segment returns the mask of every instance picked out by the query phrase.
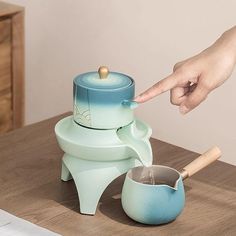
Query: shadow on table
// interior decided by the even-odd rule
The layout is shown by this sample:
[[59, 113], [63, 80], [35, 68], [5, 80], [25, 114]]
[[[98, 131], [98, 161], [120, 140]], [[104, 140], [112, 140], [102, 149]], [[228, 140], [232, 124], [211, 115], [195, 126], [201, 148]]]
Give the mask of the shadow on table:
[[[98, 211], [110, 219], [120, 223], [132, 226], [139, 227], [157, 227], [155, 226], [145, 225], [134, 221], [127, 216], [123, 210], [121, 203], [120, 195], [122, 190], [122, 187], [124, 182], [125, 174], [116, 179], [107, 187], [102, 196], [99, 202], [99, 205], [97, 209], [97, 214]], [[76, 188], [73, 179], [67, 182], [63, 182], [57, 181], [57, 186], [53, 186], [54, 190], [57, 189], [57, 194], [51, 197], [59, 203], [69, 209], [75, 212], [80, 214], [79, 201]], [[52, 187], [51, 184], [48, 188], [47, 195], [51, 193]], [[191, 190], [191, 187], [185, 185], [185, 191], [187, 192]]]
[[136, 227], [154, 227], [156, 226], [145, 225], [134, 221], [127, 216], [123, 210], [120, 197], [124, 180], [125, 176], [124, 174], [116, 179], [107, 187], [100, 200], [99, 211], [110, 219], [120, 223]]
[[[232, 180], [228, 181], [231, 174], [232, 176], [232, 167], [226, 164], [224, 164], [228, 170], [221, 175], [222, 163], [219, 162], [212, 164], [212, 168], [207, 168], [194, 176], [190, 178], [185, 181], [185, 191], [187, 196], [198, 200], [200, 202], [205, 200], [206, 203], [205, 194], [201, 195], [203, 192], [193, 191], [192, 195], [190, 190], [196, 190], [196, 186], [200, 191], [203, 182], [206, 189], [207, 185], [212, 186], [223, 190], [229, 190], [233, 193], [236, 192], [235, 182]], [[123, 224], [132, 226], [137, 227], [157, 227], [140, 224], [134, 221], [127, 216], [123, 210], [121, 204], [121, 199], [116, 197], [121, 193], [125, 175], [122, 175], [115, 180], [107, 187], [100, 200], [99, 206], [97, 210], [97, 216], [101, 213], [112, 220]], [[52, 199], [56, 201], [67, 208], [70, 209], [79, 214], [79, 201], [76, 188], [73, 180], [66, 182], [61, 182], [58, 178], [55, 182], [50, 184], [47, 191], [41, 194], [48, 198]], [[228, 204], [223, 201], [224, 200], [214, 199], [212, 195], [211, 201], [208, 205], [216, 205], [227, 208], [229, 211], [232, 206]]]

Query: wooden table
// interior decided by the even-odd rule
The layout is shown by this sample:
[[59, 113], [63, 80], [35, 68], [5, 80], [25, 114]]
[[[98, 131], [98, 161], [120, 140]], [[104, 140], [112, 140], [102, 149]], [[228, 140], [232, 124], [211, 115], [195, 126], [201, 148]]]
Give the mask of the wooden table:
[[[79, 204], [76, 190], [73, 181], [65, 182], [60, 181], [61, 158], [63, 153], [58, 147], [54, 133], [54, 125], [66, 114], [10, 132], [0, 137], [0, 208], [41, 226], [64, 235], [82, 235], [86, 236], [93, 235], [99, 236], [114, 235], [141, 235], [162, 235], [200, 235], [205, 236], [213, 235], [232, 236], [236, 235], [236, 167], [222, 162], [218, 161], [189, 179], [185, 180], [186, 198], [186, 205], [182, 214], [172, 223], [160, 226], [148, 226], [137, 223], [128, 218], [123, 211], [118, 197], [121, 191], [124, 176], [117, 179], [107, 188], [102, 197], [96, 215], [92, 216], [80, 215], [79, 210]], [[167, 165], [179, 169], [196, 157], [196, 153], [157, 140], [151, 139], [155, 159], [154, 163]]]

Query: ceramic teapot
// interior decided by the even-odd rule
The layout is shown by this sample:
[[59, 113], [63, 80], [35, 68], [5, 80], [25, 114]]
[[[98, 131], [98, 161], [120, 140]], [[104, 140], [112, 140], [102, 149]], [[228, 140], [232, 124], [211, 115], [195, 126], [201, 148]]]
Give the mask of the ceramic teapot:
[[127, 75], [116, 72], [109, 72], [108, 68], [104, 66], [99, 68], [98, 72], [90, 72], [79, 75], [74, 79], [73, 86], [74, 111], [73, 113], [74, 121], [83, 126], [96, 129], [116, 129], [130, 124], [134, 119], [133, 108], [137, 107], [137, 103], [133, 101], [135, 88], [135, 83], [133, 79]]

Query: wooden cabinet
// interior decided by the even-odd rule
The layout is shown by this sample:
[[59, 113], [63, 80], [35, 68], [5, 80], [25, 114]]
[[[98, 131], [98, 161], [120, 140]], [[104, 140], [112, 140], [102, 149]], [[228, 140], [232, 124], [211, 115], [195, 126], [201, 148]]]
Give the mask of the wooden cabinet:
[[24, 8], [14, 5], [0, 2], [0, 133], [6, 132], [13, 129], [18, 128], [22, 126], [24, 122]]

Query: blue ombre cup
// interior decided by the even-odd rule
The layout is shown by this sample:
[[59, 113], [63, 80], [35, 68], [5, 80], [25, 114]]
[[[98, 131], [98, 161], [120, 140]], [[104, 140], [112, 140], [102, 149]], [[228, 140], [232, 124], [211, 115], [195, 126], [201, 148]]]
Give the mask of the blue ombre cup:
[[125, 212], [129, 217], [138, 222], [145, 224], [156, 225], [168, 223], [176, 219], [176, 218], [182, 211], [184, 207], [185, 200], [185, 196], [183, 183], [182, 178], [180, 173], [174, 169], [169, 167], [158, 165], [153, 165], [149, 167], [144, 167], [140, 166], [129, 170], [126, 176], [122, 191], [122, 196], [121, 198], [122, 206]]
[[127, 125], [133, 121], [134, 117], [133, 111], [132, 109], [137, 106], [137, 103], [133, 102], [135, 87], [134, 81], [130, 76], [115, 72], [109, 72], [106, 67], [100, 67], [98, 72], [90, 72], [79, 75], [74, 79], [73, 87], [74, 107], [74, 121], [80, 125], [96, 129], [115, 129]]

